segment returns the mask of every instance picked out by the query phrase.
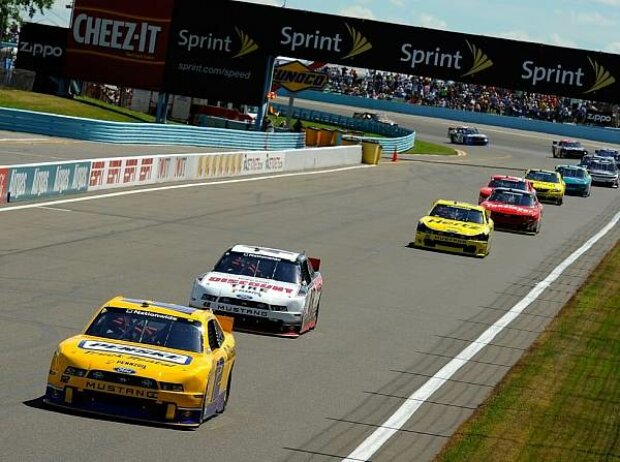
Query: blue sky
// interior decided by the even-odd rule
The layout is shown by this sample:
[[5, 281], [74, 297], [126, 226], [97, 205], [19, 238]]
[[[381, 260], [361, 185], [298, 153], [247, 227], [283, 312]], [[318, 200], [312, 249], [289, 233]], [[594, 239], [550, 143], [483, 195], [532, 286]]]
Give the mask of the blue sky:
[[[416, 26], [515, 39], [620, 54], [620, 0], [333, 0], [286, 0], [286, 7]], [[66, 6], [71, 0], [57, 0], [53, 8], [43, 16], [37, 15], [34, 19], [40, 22], [68, 27], [70, 11]], [[284, 0], [251, 0], [255, 3], [283, 6]]]

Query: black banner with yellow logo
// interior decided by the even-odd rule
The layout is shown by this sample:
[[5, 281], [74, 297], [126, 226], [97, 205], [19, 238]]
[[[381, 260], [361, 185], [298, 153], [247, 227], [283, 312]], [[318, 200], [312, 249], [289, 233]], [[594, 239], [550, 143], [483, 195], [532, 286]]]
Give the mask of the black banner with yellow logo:
[[[213, 99], [223, 101], [258, 105], [264, 102], [267, 94], [264, 80], [268, 70], [267, 66], [270, 60], [265, 38], [260, 32], [262, 26], [256, 24], [250, 13], [245, 11], [245, 4], [237, 2], [223, 2], [222, 7], [205, 2], [197, 2], [190, 0], [176, 0], [168, 49], [168, 55], [165, 73], [165, 88], [168, 93]], [[270, 10], [260, 10], [265, 14]], [[245, 18], [240, 21], [239, 16]]]
[[[268, 89], [268, 68], [274, 57], [280, 56], [464, 82], [489, 85], [509, 89], [615, 103], [620, 102], [620, 55], [422, 28], [229, 0], [214, 0], [200, 2], [193, 0], [166, 0], [158, 3], [147, 0], [75, 0], [73, 20], [69, 33], [65, 76], [147, 89], [161, 89], [170, 93], [257, 105], [266, 101]], [[43, 46], [41, 53], [60, 55], [61, 50]], [[296, 70], [289, 68], [288, 81]], [[42, 49], [33, 47], [32, 55]]]
[[[503, 39], [385, 23], [269, 6], [223, 0], [212, 0], [210, 4], [232, 16], [238, 27], [243, 27], [263, 50], [275, 56], [282, 56], [449, 80], [489, 85], [522, 91], [568, 96], [573, 98], [615, 102], [620, 101], [620, 93], [617, 80], [620, 76], [620, 56], [607, 53], [595, 52]], [[214, 26], [219, 19], [214, 17]]]

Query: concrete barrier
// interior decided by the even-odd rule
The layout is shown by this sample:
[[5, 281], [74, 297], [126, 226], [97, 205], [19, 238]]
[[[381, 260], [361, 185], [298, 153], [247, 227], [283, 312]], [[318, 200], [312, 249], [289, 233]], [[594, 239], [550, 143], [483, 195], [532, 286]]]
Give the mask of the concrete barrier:
[[270, 151], [244, 151], [217, 153], [173, 154], [104, 158], [81, 161], [48, 162], [0, 167], [0, 204], [7, 202], [32, 201], [65, 195], [118, 188], [187, 181], [206, 180], [309, 170], [361, 164], [361, 146], [352, 146]]

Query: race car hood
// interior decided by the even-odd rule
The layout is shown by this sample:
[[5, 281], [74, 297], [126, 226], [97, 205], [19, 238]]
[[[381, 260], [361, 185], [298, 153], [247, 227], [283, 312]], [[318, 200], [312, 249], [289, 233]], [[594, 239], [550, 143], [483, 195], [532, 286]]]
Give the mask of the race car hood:
[[465, 136], [470, 138], [483, 139], [487, 139], [487, 136], [483, 134], [466, 134]]
[[275, 303], [279, 300], [287, 300], [297, 295], [301, 288], [301, 284], [287, 283], [270, 279], [245, 276], [232, 275], [224, 273], [210, 272], [201, 279], [199, 284], [208, 291], [209, 294], [219, 297], [248, 298], [248, 299], [259, 300], [265, 303]]
[[419, 221], [424, 224], [428, 228], [434, 231], [459, 234], [465, 236], [475, 236], [485, 232], [489, 228], [484, 224], [480, 224], [447, 219], [434, 216], [426, 216]]
[[537, 216], [540, 212], [535, 208], [503, 203], [504, 202], [490, 201], [486, 201], [483, 205], [486, 209], [492, 212], [508, 214], [519, 216], [525, 216], [529, 217]]
[[619, 174], [616, 172], [611, 172], [607, 170], [599, 169], [595, 168], [591, 168], [589, 172], [591, 176], [592, 175], [603, 177], [615, 178]]
[[564, 146], [560, 148], [564, 151], [585, 152], [584, 151], [586, 150], [582, 147], [568, 147]]
[[157, 380], [172, 381], [177, 374], [193, 370], [202, 362], [203, 355], [187, 351], [159, 347], [154, 345], [149, 345], [84, 335], [79, 335], [63, 341], [58, 347], [59, 365], [63, 369], [67, 364], [77, 368], [83, 369], [150, 377]]

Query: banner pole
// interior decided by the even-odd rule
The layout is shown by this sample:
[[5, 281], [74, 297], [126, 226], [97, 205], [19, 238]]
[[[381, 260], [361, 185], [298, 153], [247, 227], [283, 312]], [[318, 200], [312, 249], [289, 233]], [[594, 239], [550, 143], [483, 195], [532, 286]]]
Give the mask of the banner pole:
[[264, 86], [262, 95], [263, 101], [258, 107], [258, 111], [255, 123], [255, 130], [260, 131], [261, 129], [263, 120], [266, 115], [266, 109], [269, 102], [266, 98], [272, 86], [273, 70], [274, 57], [268, 55], [266, 62], [265, 72], [264, 79]]

